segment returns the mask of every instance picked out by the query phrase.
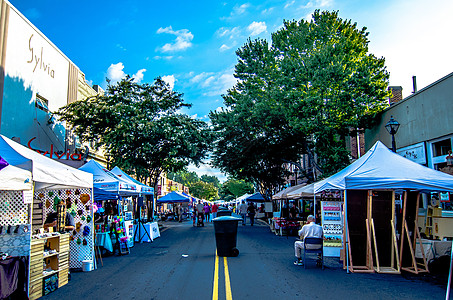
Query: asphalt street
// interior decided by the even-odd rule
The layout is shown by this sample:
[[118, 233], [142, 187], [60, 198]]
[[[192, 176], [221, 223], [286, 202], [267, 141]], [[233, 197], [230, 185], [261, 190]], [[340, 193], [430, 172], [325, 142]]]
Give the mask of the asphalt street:
[[207, 223], [205, 227], [193, 227], [191, 222], [166, 222], [161, 230], [161, 237], [156, 239], [151, 243], [136, 244], [129, 255], [104, 257], [102, 266], [93, 271], [72, 273], [72, 279], [68, 284], [46, 296], [42, 299], [214, 299], [388, 299], [445, 299], [446, 287], [423, 276], [376, 274], [347, 274], [337, 258], [325, 258], [326, 267], [323, 271], [315, 265], [314, 261], [307, 264], [307, 268], [293, 265], [294, 257], [293, 245], [295, 237], [280, 237], [271, 233], [268, 226], [261, 224], [252, 227], [239, 225], [238, 230], [237, 247], [240, 252], [238, 257], [216, 257], [215, 235], [212, 223]]

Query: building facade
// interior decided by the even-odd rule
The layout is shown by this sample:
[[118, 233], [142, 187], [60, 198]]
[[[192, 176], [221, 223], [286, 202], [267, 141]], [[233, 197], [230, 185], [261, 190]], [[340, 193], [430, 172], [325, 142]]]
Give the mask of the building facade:
[[90, 156], [89, 149], [79, 143], [75, 137], [66, 129], [64, 124], [56, 120], [52, 113], [71, 102], [99, 94], [85, 80], [85, 76], [77, 66], [67, 57], [38, 29], [6, 0], [1, 2], [0, 31], [0, 134], [13, 139], [23, 145], [43, 153], [47, 152], [47, 156], [78, 168]]
[[385, 126], [392, 116], [400, 125], [395, 137], [397, 153], [413, 161], [434, 169], [450, 173], [451, 168], [447, 167], [447, 157], [452, 149], [453, 137], [453, 73], [451, 73], [417, 92], [416, 89], [412, 95], [401, 100], [390, 99], [392, 105], [382, 113], [378, 118], [378, 124], [373, 128], [365, 132], [365, 147], [368, 151], [376, 141], [380, 140], [391, 149], [392, 138], [385, 128]]

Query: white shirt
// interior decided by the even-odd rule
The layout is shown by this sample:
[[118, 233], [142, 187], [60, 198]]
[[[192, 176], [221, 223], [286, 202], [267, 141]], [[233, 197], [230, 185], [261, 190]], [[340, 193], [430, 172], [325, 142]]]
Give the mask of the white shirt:
[[322, 226], [319, 225], [314, 222], [312, 222], [310, 223], [305, 225], [300, 229], [298, 233], [300, 237], [302, 240], [306, 238], [304, 237], [319, 237], [319, 238], [323, 237], [323, 231]]

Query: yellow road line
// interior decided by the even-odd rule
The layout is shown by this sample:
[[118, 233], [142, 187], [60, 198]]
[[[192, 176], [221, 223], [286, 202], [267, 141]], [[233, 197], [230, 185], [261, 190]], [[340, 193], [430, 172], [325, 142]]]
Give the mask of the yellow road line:
[[224, 265], [225, 281], [226, 299], [227, 300], [232, 300], [232, 294], [231, 290], [230, 279], [228, 270], [227, 257], [224, 257]]
[[218, 270], [219, 258], [216, 252], [215, 267], [214, 276], [213, 291], [212, 300], [218, 300], [218, 278], [219, 278], [218, 274]]

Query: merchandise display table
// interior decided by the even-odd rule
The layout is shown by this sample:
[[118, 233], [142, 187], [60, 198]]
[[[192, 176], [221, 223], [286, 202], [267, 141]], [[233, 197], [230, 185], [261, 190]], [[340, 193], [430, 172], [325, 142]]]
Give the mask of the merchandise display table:
[[113, 246], [109, 233], [105, 232], [103, 233], [97, 233], [96, 236], [96, 246], [101, 246], [105, 249], [111, 252], [113, 252]]
[[[424, 250], [426, 260], [429, 262], [432, 259], [438, 258], [438, 257], [447, 255], [450, 256], [452, 242], [450, 241], [444, 241], [434, 240], [422, 239], [423, 250]], [[421, 245], [417, 242], [416, 244], [415, 255], [416, 258], [423, 258], [420, 246]]]
[[160, 237], [160, 234], [157, 222], [153, 222], [149, 223], [140, 223], [134, 226], [135, 238], [135, 242], [152, 242], [155, 238]]
[[272, 220], [272, 228], [276, 235], [280, 235], [281, 236], [285, 234], [289, 236], [289, 232], [296, 232], [300, 229], [300, 225], [299, 221], [295, 220], [289, 220], [285, 218], [278, 218], [274, 217]]

